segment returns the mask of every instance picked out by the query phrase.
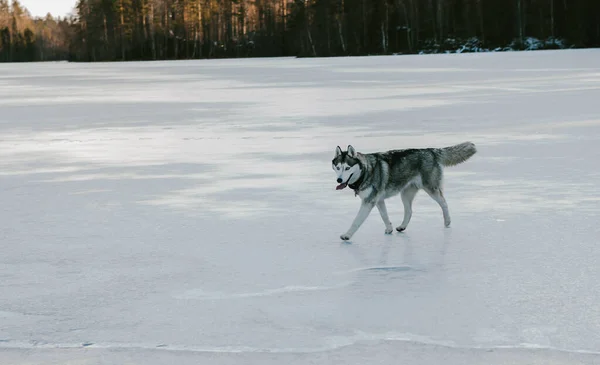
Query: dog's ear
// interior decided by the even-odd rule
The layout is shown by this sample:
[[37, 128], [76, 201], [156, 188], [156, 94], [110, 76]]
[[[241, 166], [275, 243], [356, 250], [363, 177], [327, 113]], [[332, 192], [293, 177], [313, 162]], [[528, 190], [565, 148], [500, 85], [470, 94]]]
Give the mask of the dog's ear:
[[347, 148], [348, 154], [349, 156], [353, 158], [356, 157], [356, 152], [354, 148], [350, 145], [348, 145], [348, 150]]
[[338, 146], [337, 145], [335, 153], [335, 157], [339, 157], [342, 153], [342, 151], [340, 147]]

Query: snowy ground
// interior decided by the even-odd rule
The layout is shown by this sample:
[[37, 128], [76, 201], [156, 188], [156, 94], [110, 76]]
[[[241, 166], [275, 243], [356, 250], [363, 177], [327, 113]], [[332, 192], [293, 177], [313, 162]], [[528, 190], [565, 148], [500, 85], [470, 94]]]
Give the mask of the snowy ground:
[[[5, 364], [365, 364], [598, 364], [600, 357], [600, 49], [479, 54], [315, 59], [272, 59], [104, 64], [2, 64], [0, 71], [0, 363]], [[349, 243], [339, 241], [358, 210], [359, 201], [350, 190], [338, 191], [330, 163], [336, 146], [354, 145], [361, 152], [410, 147], [441, 147], [469, 140], [477, 145], [479, 153], [465, 164], [447, 169], [445, 191], [453, 221], [451, 228], [444, 228], [440, 207], [422, 192], [415, 199], [413, 219], [406, 232], [387, 235], [375, 210]], [[398, 196], [387, 203], [394, 226], [402, 220], [402, 204]]]

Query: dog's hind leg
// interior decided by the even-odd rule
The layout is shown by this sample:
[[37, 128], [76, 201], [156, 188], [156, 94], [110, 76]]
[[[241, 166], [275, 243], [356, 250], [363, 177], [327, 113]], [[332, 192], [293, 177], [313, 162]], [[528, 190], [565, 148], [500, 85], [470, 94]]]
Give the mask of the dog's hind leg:
[[412, 203], [416, 194], [419, 189], [413, 185], [408, 186], [402, 191], [401, 196], [404, 207], [404, 217], [403, 221], [400, 226], [395, 229], [400, 232], [404, 231], [409, 223], [412, 216]]
[[368, 216], [375, 205], [374, 203], [368, 203], [363, 201], [360, 208], [358, 213], [351, 225], [348, 231], [344, 234], [339, 237], [343, 240], [349, 240], [358, 229], [364, 222]]
[[382, 219], [386, 227], [385, 233], [390, 235], [393, 231], [393, 227], [391, 222], [389, 218], [385, 203], [385, 202], [382, 198], [376, 205], [378, 209]]
[[445, 227], [450, 227], [451, 220], [447, 203], [443, 195], [443, 190], [439, 187], [434, 189], [425, 189], [428, 194], [439, 204], [441, 208], [443, 213], [444, 223]]

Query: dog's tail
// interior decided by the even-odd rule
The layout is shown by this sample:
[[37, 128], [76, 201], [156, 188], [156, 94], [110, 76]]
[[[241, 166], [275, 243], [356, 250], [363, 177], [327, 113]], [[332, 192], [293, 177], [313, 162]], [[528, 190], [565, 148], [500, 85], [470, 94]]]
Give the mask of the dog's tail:
[[470, 142], [465, 142], [453, 146], [442, 148], [440, 150], [441, 162], [443, 166], [453, 166], [464, 162], [474, 155], [477, 151], [475, 145]]

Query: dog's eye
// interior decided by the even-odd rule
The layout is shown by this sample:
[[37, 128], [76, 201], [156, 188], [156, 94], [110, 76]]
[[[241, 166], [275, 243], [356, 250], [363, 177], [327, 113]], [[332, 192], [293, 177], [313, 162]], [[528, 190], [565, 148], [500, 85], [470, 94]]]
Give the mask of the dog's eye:
[[346, 171], [350, 169], [350, 167], [346, 167], [345, 169]]
[[340, 167], [336, 167], [337, 170], [340, 170]]

